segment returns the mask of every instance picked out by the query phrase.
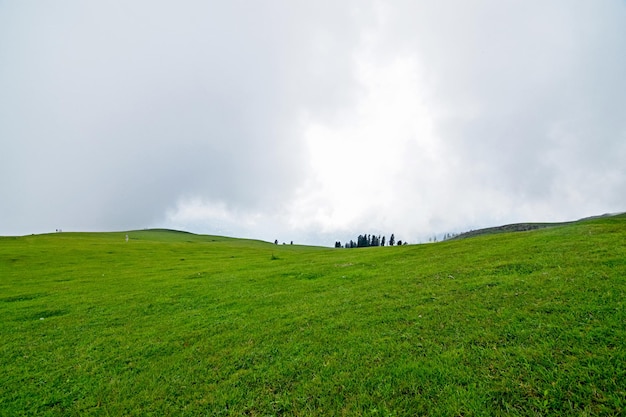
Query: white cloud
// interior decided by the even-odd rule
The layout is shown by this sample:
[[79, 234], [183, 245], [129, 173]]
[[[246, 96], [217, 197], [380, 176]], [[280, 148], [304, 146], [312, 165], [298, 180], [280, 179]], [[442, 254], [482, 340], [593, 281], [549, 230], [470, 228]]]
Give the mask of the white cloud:
[[[416, 167], [427, 176], [437, 169], [437, 143], [432, 132], [432, 117], [420, 96], [417, 64], [410, 58], [399, 58], [386, 64], [370, 60], [366, 53], [357, 54], [356, 77], [360, 85], [359, 103], [341, 124], [310, 123], [303, 135], [309, 150], [311, 173], [310, 181], [301, 189], [294, 205], [294, 217], [310, 223], [309, 227], [320, 228], [325, 231], [338, 230], [358, 230], [364, 227], [380, 228], [396, 226], [384, 218], [392, 218], [397, 205], [404, 205], [405, 190], [401, 188], [401, 176], [412, 167]], [[312, 210], [303, 216], [300, 210]], [[413, 190], [410, 194], [419, 194], [420, 190]], [[301, 228], [303, 221], [298, 219]]]
[[306, 2], [275, 0], [267, 2], [82, 2], [69, 0], [51, 5], [43, 1], [0, 3], [0, 185], [0, 194], [11, 197], [0, 202], [0, 235], [55, 230], [105, 230], [156, 226], [177, 227], [198, 232], [326, 244], [378, 231], [411, 241], [426, 240], [431, 234], [526, 220], [565, 220], [608, 211], [623, 211], [626, 204], [626, 82], [622, 74], [626, 73], [626, 5], [619, 1], [500, 2], [491, 0]]

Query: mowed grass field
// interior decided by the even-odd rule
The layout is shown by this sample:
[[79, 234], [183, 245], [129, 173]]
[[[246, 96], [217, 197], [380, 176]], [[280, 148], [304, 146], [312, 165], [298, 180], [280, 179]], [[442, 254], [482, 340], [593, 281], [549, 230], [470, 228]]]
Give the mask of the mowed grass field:
[[626, 415], [626, 216], [617, 216], [535, 231], [494, 235], [425, 245], [352, 249], [336, 249], [274, 244], [161, 230], [112, 233], [72, 233], [0, 238], [0, 415], [102, 416], [292, 416], [501, 416]]

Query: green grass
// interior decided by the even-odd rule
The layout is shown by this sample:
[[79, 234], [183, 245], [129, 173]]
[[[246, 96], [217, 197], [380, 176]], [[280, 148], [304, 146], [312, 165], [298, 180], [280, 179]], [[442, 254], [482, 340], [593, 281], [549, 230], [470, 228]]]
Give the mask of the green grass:
[[0, 238], [0, 415], [103, 416], [227, 415], [272, 416], [286, 415], [445, 416], [537, 415], [626, 415], [626, 216], [617, 216], [535, 231], [494, 235], [427, 245], [349, 249], [336, 249], [283, 245], [161, 230], [129, 232], [130, 241], [125, 243], [125, 233], [72, 233]]

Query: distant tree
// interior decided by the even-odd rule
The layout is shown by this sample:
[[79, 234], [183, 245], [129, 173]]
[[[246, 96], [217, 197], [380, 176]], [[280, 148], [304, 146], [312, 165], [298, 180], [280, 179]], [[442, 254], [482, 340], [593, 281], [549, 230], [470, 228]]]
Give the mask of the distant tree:
[[290, 243], [290, 245], [293, 245], [293, 239]]
[[274, 243], [276, 245], [278, 245], [278, 240], [276, 239]]
[[341, 243], [340, 241], [336, 241], [335, 244], [335, 248], [341, 248]]
[[400, 246], [402, 245], [402, 240], [398, 240], [397, 245]]
[[[352, 240], [346, 242], [343, 247], [348, 248], [353, 248], [385, 246], [385, 245], [392, 246], [396, 244], [395, 234], [391, 234], [389, 240], [384, 236], [380, 235], [368, 234], [363, 234], [358, 236], [356, 242]], [[400, 240], [397, 244], [400, 245], [403, 243]], [[337, 242], [334, 243], [337, 244]]]

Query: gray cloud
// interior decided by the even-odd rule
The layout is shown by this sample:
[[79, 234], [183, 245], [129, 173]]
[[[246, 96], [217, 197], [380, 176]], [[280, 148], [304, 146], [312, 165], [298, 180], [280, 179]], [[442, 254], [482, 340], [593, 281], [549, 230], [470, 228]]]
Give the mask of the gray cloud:
[[[411, 14], [405, 9], [392, 9], [390, 37], [384, 44], [400, 44], [405, 51], [417, 50], [427, 79], [432, 79], [429, 102], [441, 116], [437, 122], [439, 139], [446, 145], [447, 158], [457, 161], [459, 183], [446, 191], [463, 191], [459, 185], [467, 181], [475, 199], [484, 200], [484, 194], [479, 190], [491, 189], [503, 199], [521, 204], [541, 204], [548, 200], [554, 205], [550, 213], [538, 213], [554, 217], [577, 216], [593, 210], [624, 207], [624, 199], [605, 196], [592, 203], [599, 194], [616, 194], [624, 185], [624, 169], [618, 161], [624, 159], [625, 84], [621, 75], [626, 69], [626, 58], [618, 52], [626, 46], [626, 31], [621, 23], [626, 14], [624, 2], [581, 3], [553, 2], [549, 4], [474, 2], [441, 2], [431, 8], [416, 6]], [[513, 208], [508, 218], [522, 220]], [[502, 204], [499, 198], [491, 204]], [[489, 202], [483, 202], [486, 212]], [[573, 193], [581, 196], [572, 200]]]
[[[295, 7], [285, 2], [270, 2], [265, 4], [185, 2], [175, 5], [168, 2], [68, 2], [52, 5], [41, 2], [20, 7], [4, 5], [2, 72], [3, 110], [2, 136], [6, 152], [3, 166], [9, 194], [16, 197], [3, 207], [41, 220], [41, 225], [25, 224], [25, 229], [70, 221], [77, 227], [133, 227], [154, 222], [181, 196], [198, 194], [237, 205], [254, 206], [287, 197], [303, 173], [303, 150], [298, 138], [301, 112], [305, 110], [320, 115], [350, 101], [350, 57], [335, 50], [348, 48], [355, 41], [345, 15], [348, 11], [325, 4]], [[324, 18], [329, 9], [334, 11], [332, 20]]]
[[[626, 72], [626, 7], [622, 1], [574, 2], [496, 2], [492, 1], [290, 2], [276, 0], [262, 3], [234, 2], [36, 2], [0, 4], [0, 188], [0, 234], [22, 234], [56, 229], [95, 230], [173, 226], [211, 234], [219, 224], [224, 232], [273, 240], [272, 233], [316, 243], [365, 232], [364, 227], [403, 234], [414, 241], [433, 233], [489, 225], [502, 221], [559, 220], [626, 208], [626, 82], [623, 76]], [[352, 168], [359, 165], [379, 168], [377, 175], [361, 175]], [[315, 151], [336, 165], [328, 166], [314, 158]], [[354, 197], [354, 215], [344, 206]], [[354, 194], [367, 189], [379, 198]], [[323, 151], [311, 148], [324, 142]]]

